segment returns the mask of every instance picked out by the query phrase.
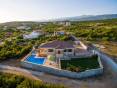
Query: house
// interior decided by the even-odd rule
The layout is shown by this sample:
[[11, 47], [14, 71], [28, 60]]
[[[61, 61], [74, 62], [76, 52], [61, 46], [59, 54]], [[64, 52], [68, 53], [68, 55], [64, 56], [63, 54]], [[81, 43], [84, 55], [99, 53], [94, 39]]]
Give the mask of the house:
[[10, 37], [13, 33], [11, 32], [6, 32], [5, 35], [6, 38]]
[[61, 21], [59, 22], [58, 23], [58, 24], [68, 26], [70, 26], [70, 22], [66, 21]]
[[38, 38], [41, 34], [42, 36], [42, 33], [38, 31], [34, 31], [29, 34], [24, 34], [23, 37], [25, 39], [31, 39]]
[[52, 23], [62, 25], [66, 26], [70, 26], [71, 24], [71, 22], [69, 21], [56, 21]]
[[60, 35], [64, 35], [66, 33], [63, 31], [58, 31], [57, 34]]
[[7, 30], [8, 28], [8, 26], [4, 26], [3, 29], [3, 30]]
[[18, 26], [17, 29], [22, 30], [23, 29], [27, 30], [31, 29], [31, 27], [23, 25], [24, 26]]
[[54, 40], [56, 41], [52, 41], [41, 45], [40, 46], [38, 50], [37, 56], [46, 57], [49, 55], [53, 55], [58, 58], [60, 58], [64, 56], [70, 56], [68, 55], [73, 56], [75, 52], [73, 51], [75, 51], [74, 48], [75, 50], [73, 43], [72, 43], [68, 41], [64, 41]]
[[58, 31], [54, 32], [54, 35], [63, 35], [67, 34], [63, 31]]
[[71, 22], [67, 21], [65, 23], [66, 26], [70, 26], [71, 24]]
[[37, 50], [36, 48], [37, 53], [36, 54], [37, 57], [42, 57], [55, 56], [56, 58], [60, 58], [64, 59], [69, 58], [67, 59], [74, 57], [76, 57], [85, 56], [83, 57], [87, 56], [91, 56], [92, 54], [92, 52], [88, 51], [87, 47], [84, 43], [72, 36], [72, 39], [68, 41], [64, 41], [56, 40], [41, 44], [38, 48]]

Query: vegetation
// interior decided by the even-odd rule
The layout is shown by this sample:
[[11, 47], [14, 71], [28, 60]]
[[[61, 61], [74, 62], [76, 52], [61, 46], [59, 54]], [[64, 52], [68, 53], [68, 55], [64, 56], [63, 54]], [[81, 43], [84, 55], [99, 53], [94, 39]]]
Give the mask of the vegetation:
[[[26, 54], [31, 50], [33, 45], [37, 45], [38, 46], [42, 43], [58, 39], [61, 40], [67, 40], [67, 37], [69, 36], [64, 36], [56, 35], [58, 36], [53, 36], [53, 33], [56, 31], [64, 31], [74, 35], [79, 38], [85, 40], [97, 41], [98, 40], [106, 40], [117, 41], [117, 19], [110, 19], [112, 20], [107, 20], [93, 21], [89, 21], [75, 22], [71, 22], [71, 26], [66, 26], [58, 24], [52, 23], [51, 22], [46, 24], [41, 25], [38, 23], [34, 23], [32, 22], [28, 25], [33, 29], [29, 30], [16, 30], [17, 24], [14, 26], [9, 26], [8, 25], [7, 30], [4, 30], [3, 26], [0, 26], [0, 60], [4, 60], [10, 58], [18, 58]], [[29, 33], [33, 31], [31, 30], [37, 29], [41, 29], [47, 33], [47, 34], [36, 39], [24, 40], [22, 36], [25, 33]], [[14, 23], [13, 23], [11, 24], [16, 24]]]
[[107, 40], [116, 41], [117, 39], [117, 19], [112, 19], [110, 20], [105, 20], [93, 21], [89, 21], [75, 22], [71, 22], [71, 26], [66, 27], [68, 26], [58, 25], [58, 26], [54, 24], [50, 23], [52, 24], [47, 24], [42, 27], [42, 28], [46, 28], [44, 30], [51, 33], [52, 32], [62, 30], [63, 32], [63, 30], [70, 33], [75, 35], [76, 36], [80, 38], [82, 38], [86, 40]]
[[74, 58], [71, 60], [61, 60], [61, 68], [67, 70], [74, 71], [72, 72], [77, 72], [84, 71], [90, 69], [94, 69], [99, 67], [98, 58], [97, 56], [91, 56], [93, 57], [85, 58]]
[[102, 48], [100, 47], [99, 48], [101, 51], [109, 55], [109, 56], [113, 57], [113, 59], [116, 63], [117, 61], [117, 42], [111, 41], [95, 41], [92, 43], [97, 44], [98, 44], [98, 46], [104, 46]]
[[22, 76], [19, 76], [10, 74], [0, 73], [0, 88], [65, 88], [65, 87], [61, 85], [53, 84], [45, 83], [40, 81], [34, 80], [29, 79]]
[[12, 41], [6, 41], [5, 40], [4, 45], [0, 46], [0, 60], [4, 60], [10, 58], [18, 58], [22, 56], [27, 54], [27, 52], [28, 54], [30, 50], [32, 46], [33, 45], [27, 45], [29, 44], [24, 45], [20, 45], [19, 46], [18, 41], [10, 42]]
[[[39, 38], [27, 40], [24, 40], [20, 34], [22, 33], [20, 32], [13, 32], [13, 34], [8, 38], [11, 40], [6, 39], [4, 40], [4, 44], [2, 45], [0, 45], [0, 61], [5, 60], [11, 58], [18, 58], [25, 55], [30, 52], [32, 48], [34, 45], [38, 46], [42, 43], [49, 42], [47, 41], [52, 41], [58, 39], [59, 40], [63, 40], [67, 38], [66, 36], [40, 36]], [[14, 39], [12, 39], [12, 35], [13, 36], [17, 37]]]
[[56, 59], [57, 58], [53, 55], [49, 55], [51, 56], [48, 56], [48, 59], [51, 61], [55, 61]]

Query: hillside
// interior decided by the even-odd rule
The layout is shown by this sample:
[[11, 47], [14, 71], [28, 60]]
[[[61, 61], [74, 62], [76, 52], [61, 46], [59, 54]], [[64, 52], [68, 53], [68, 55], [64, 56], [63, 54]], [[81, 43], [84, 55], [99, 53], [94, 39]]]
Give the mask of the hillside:
[[27, 25], [33, 25], [34, 24], [35, 25], [41, 23], [45, 23], [57, 21], [67, 21], [65, 20], [72, 21], [91, 21], [100, 20], [113, 19], [117, 18], [117, 14], [106, 14], [104, 15], [86, 15], [71, 17], [64, 17], [56, 19], [52, 19], [44, 21], [15, 21], [11, 22], [1, 23], [0, 26], [7, 26], [5, 25], [10, 26], [16, 26], [14, 27], [19, 26], [24, 24]]
[[71, 17], [65, 17], [52, 20], [49, 21], [62, 21], [66, 20], [71, 21], [86, 21], [97, 20], [101, 20], [110, 19], [117, 18], [117, 14], [106, 14], [102, 15], [84, 15]]
[[9, 22], [1, 23], [0, 26], [4, 26], [15, 27], [23, 25], [28, 25], [26, 26], [30, 25], [28, 26], [39, 24], [39, 22], [27, 21], [12, 21], [14, 22]]

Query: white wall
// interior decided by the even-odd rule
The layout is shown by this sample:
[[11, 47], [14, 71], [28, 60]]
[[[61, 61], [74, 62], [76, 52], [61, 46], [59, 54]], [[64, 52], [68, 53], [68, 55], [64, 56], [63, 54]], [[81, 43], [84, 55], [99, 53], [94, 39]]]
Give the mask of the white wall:
[[23, 37], [25, 39], [29, 39], [38, 38], [38, 36], [43, 35], [39, 32], [33, 31], [32, 33], [28, 34], [24, 34]]
[[65, 48], [67, 49], [71, 49], [73, 51], [71, 52], [64, 52], [65, 55], [74, 55], [74, 49], [72, 48]]
[[[47, 48], [47, 55], [55, 55], [55, 49], [53, 48]], [[53, 52], [48, 52], [48, 49], [53, 49]]]
[[[22, 61], [21, 64], [23, 67], [35, 70], [49, 73], [60, 76], [68, 77], [77, 79], [75, 78], [79, 79], [77, 78], [82, 78], [89, 77], [102, 74], [103, 72], [103, 67], [104, 66], [100, 65], [100, 68], [95, 69], [87, 70], [83, 72], [80, 72], [76, 73], [78, 72], [73, 72], [69, 71], [56, 68], [52, 68], [42, 65], [38, 65], [26, 62]], [[102, 62], [98, 63], [101, 64], [101, 63]]]
[[[74, 49], [72, 48], [66, 48], [68, 49], [72, 49], [72, 52], [64, 52], [64, 49], [60, 49], [48, 48], [43, 48], [47, 50], [46, 51], [42, 53], [44, 53], [48, 55], [54, 55], [59, 58], [63, 57], [65, 55], [63, 54], [68, 55], [74, 55]], [[48, 49], [53, 49], [55, 51], [51, 52], [48, 52]], [[62, 53], [58, 54], [58, 52], [59, 51]]]
[[96, 50], [94, 50], [94, 53], [98, 54], [100, 57], [108, 67], [112, 73], [117, 74], [117, 64], [113, 61], [111, 57], [108, 56], [100, 51]]
[[[64, 51], [64, 49], [56, 49], [56, 57], [60, 58], [63, 57]], [[60, 54], [58, 54], [58, 51], [60, 51]]]
[[81, 46], [85, 49], [87, 49], [87, 46], [83, 43], [80, 41]]

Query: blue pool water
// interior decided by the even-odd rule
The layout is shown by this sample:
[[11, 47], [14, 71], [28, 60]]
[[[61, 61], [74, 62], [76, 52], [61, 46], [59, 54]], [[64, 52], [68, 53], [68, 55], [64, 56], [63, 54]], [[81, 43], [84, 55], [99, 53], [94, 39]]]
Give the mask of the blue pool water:
[[30, 56], [25, 60], [32, 63], [41, 65], [44, 64], [45, 60], [45, 58], [43, 57], [35, 57], [35, 55], [32, 55]]

